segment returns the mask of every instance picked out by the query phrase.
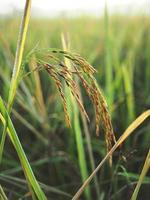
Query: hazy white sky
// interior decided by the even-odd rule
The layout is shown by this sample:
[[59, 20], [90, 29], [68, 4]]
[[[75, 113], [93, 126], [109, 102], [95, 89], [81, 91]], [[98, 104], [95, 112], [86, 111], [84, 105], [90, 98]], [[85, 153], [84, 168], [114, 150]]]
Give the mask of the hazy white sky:
[[[92, 13], [97, 12], [99, 13], [103, 11], [105, 0], [32, 0], [32, 9], [34, 14], [43, 15], [59, 14], [63, 12], [70, 12], [70, 14], [73, 10], [73, 13], [77, 12], [86, 12], [86, 13], [90, 12]], [[149, 9], [148, 4], [150, 7], [150, 0], [107, 0], [108, 7], [110, 11], [118, 10], [124, 12], [128, 12], [130, 9], [130, 12], [135, 10], [144, 12], [144, 9]], [[13, 11], [14, 9], [21, 10], [23, 9], [25, 2], [25, 0], [0, 0], [0, 14], [5, 14]]]

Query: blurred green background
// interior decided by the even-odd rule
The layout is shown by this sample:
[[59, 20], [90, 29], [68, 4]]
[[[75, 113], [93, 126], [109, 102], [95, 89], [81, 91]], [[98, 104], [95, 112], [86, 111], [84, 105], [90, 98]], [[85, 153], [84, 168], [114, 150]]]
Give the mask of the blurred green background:
[[[104, 17], [93, 17], [85, 16], [73, 18], [67, 18], [63, 16], [59, 18], [47, 19], [31, 19], [25, 46], [25, 51], [23, 60], [25, 73], [34, 69], [36, 65], [36, 58], [26, 62], [27, 56], [35, 47], [39, 49], [44, 48], [63, 48], [61, 35], [64, 34], [70, 52], [78, 53], [88, 61], [97, 71], [96, 78], [106, 98], [111, 116], [116, 138], [118, 138], [133, 120], [140, 114], [150, 107], [150, 16], [133, 16], [113, 15], [109, 17], [106, 12]], [[95, 132], [95, 127], [94, 110], [81, 86], [81, 90], [83, 101], [91, 120], [89, 124], [84, 124], [82, 118], [79, 113], [73, 119], [74, 124], [72, 129], [68, 129], [64, 121], [64, 116], [62, 104], [54, 83], [44, 70], [38, 72], [34, 72], [23, 78], [18, 89], [12, 113], [12, 119], [29, 161], [38, 180], [44, 184], [43, 187], [48, 199], [67, 200], [75, 193], [81, 184], [83, 179], [92, 172], [92, 167], [96, 166], [101, 159], [105, 156], [106, 152], [103, 130], [101, 132], [100, 137], [96, 137]], [[112, 169], [110, 169], [108, 163], [104, 165], [97, 175], [98, 184], [95, 188], [95, 181], [92, 182], [86, 192], [80, 199], [102, 199], [126, 200], [130, 198], [142, 168], [148, 150], [150, 146], [150, 125], [147, 121], [131, 135], [121, 148], [115, 152]], [[0, 94], [4, 100], [7, 100], [14, 60], [19, 29], [20, 19], [14, 17], [0, 18]], [[2, 162], [0, 174], [0, 181], [9, 199], [31, 199], [26, 195], [28, 190], [24, 178], [17, 156], [9, 139], [7, 139]], [[150, 179], [147, 175], [138, 198], [140, 200], [146, 200], [150, 199]], [[94, 159], [94, 165], [91, 164], [91, 158], [89, 155], [88, 144], [89, 140], [92, 146], [92, 152]], [[78, 143], [76, 133], [79, 133], [80, 147], [77, 147]], [[90, 139], [87, 138], [85, 133], [90, 132]], [[81, 161], [80, 152], [83, 156], [84, 162]], [[85, 168], [86, 174], [81, 172]]]

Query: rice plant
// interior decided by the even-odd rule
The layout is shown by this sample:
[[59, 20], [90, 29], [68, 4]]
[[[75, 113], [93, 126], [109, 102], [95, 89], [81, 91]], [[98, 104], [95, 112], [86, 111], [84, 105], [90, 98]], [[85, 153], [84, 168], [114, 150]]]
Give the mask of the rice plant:
[[[0, 199], [67, 199], [95, 199], [108, 200], [130, 199], [134, 200], [139, 199], [145, 200], [149, 199], [148, 191], [150, 182], [149, 177], [149, 124], [147, 119], [150, 115], [149, 74], [149, 16], [134, 16], [130, 17], [118, 15], [110, 16], [106, 5], [103, 18], [93, 18], [88, 16], [69, 19], [65, 17], [61, 19], [30, 19], [31, 5], [31, 0], [26, 0], [24, 11], [20, 27], [18, 18], [0, 19], [1, 28], [0, 33], [0, 118], [1, 122], [0, 131], [0, 159], [1, 163], [0, 180]], [[18, 36], [14, 29], [20, 29]], [[16, 37], [18, 39], [16, 48]], [[68, 32], [69, 38], [65, 35]]]

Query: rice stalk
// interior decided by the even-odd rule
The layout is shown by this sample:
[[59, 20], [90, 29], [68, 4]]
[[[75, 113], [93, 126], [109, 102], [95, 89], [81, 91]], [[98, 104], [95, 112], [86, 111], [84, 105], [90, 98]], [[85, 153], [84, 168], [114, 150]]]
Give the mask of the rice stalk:
[[8, 103], [7, 107], [10, 113], [11, 108], [13, 104], [13, 103], [17, 88], [21, 75], [22, 70], [21, 66], [24, 49], [25, 43], [28, 27], [30, 17], [31, 7], [31, 0], [26, 0], [26, 2], [23, 16], [22, 21], [20, 27], [20, 31], [18, 37], [17, 47], [16, 51], [15, 60], [13, 71], [12, 77], [10, 90], [9, 93]]
[[[25, 9], [24, 7], [24, 12], [21, 23], [20, 28], [20, 33], [19, 31], [17, 46], [15, 58], [13, 72], [10, 86], [8, 100], [7, 106], [8, 112], [9, 114], [11, 111], [11, 110], [16, 92], [19, 82], [21, 74], [22, 69], [21, 66], [23, 54], [24, 48], [27, 32], [30, 17], [31, 5], [31, 0], [26, 0]], [[6, 119], [2, 135], [0, 146], [0, 162], [1, 164], [2, 157], [5, 141], [7, 129], [7, 119]]]
[[[87, 176], [88, 178], [88, 173], [86, 157], [83, 142], [82, 129], [81, 129], [79, 117], [79, 110], [77, 105], [75, 101], [74, 103], [71, 93], [72, 92], [68, 89], [70, 88], [65, 87], [65, 91], [67, 102], [69, 103], [68, 108], [68, 110], [70, 105], [70, 108], [74, 108], [72, 110], [72, 115], [70, 111], [69, 114], [71, 114], [71, 120], [73, 123], [73, 131], [75, 135], [77, 148], [78, 154], [78, 160], [81, 173], [82, 181], [86, 180]], [[66, 40], [67, 40], [64, 35], [63, 33], [61, 36], [62, 41], [62, 45], [64, 50], [68, 50], [69, 48], [69, 46]], [[85, 196], [87, 199], [91, 199], [91, 192], [89, 187], [87, 187], [85, 191]], [[71, 70], [72, 68], [70, 61], [66, 58], [64, 58], [64, 62], [67, 67], [67, 68]], [[78, 86], [78, 91], [79, 97], [80, 97], [80, 88]], [[69, 78], [72, 79], [71, 75], [71, 73]], [[86, 118], [84, 114], [81, 115], [85, 117], [86, 120]], [[78, 85], [78, 83], [77, 82], [77, 87]], [[81, 103], [82, 101], [82, 99], [80, 98], [81, 99]]]
[[125, 131], [118, 140], [117, 140], [115, 144], [107, 154], [102, 160], [96, 168], [92, 173], [86, 180], [76, 193], [72, 199], [73, 200], [78, 200], [81, 195], [82, 194], [84, 190], [87, 186], [92, 180], [96, 174], [107, 160], [109, 159], [117, 148], [130, 136], [136, 128], [142, 124], [150, 115], [150, 110], [147, 110], [134, 120]]
[[149, 149], [145, 162], [141, 173], [137, 184], [135, 189], [131, 198], [131, 200], [136, 200], [138, 195], [138, 193], [142, 184], [147, 173], [150, 167], [150, 149]]

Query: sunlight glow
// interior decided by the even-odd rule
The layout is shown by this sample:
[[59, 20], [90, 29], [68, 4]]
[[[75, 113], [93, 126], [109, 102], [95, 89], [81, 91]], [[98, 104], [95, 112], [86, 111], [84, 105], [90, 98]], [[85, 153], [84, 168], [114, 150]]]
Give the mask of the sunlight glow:
[[[34, 15], [41, 16], [48, 16], [60, 14], [63, 12], [66, 13], [71, 13], [75, 14], [79, 12], [80, 13], [88, 13], [101, 15], [104, 9], [105, 4], [105, 0], [87, 0], [83, 1], [79, 0], [74, 1], [72, 0], [33, 0], [32, 3], [32, 11]], [[141, 11], [142, 8], [143, 13], [150, 3], [150, 0], [121, 0], [107, 0], [107, 4], [110, 11], [111, 12], [118, 11], [127, 13], [133, 11]], [[0, 15], [10, 13], [16, 10], [22, 10], [24, 6], [25, 2], [25, 0], [17, 1], [19, 0], [0, 0]]]

